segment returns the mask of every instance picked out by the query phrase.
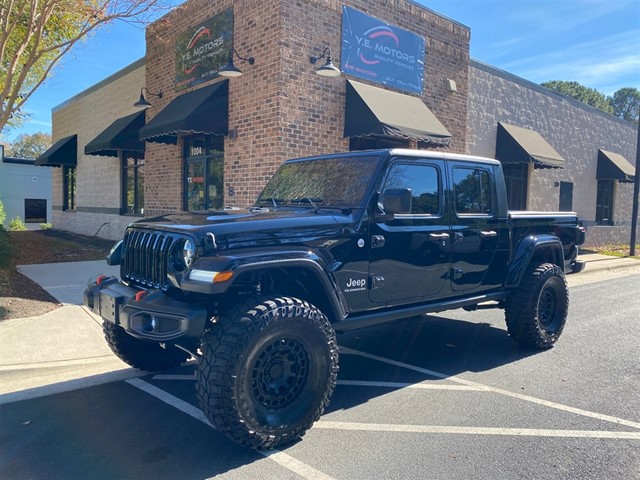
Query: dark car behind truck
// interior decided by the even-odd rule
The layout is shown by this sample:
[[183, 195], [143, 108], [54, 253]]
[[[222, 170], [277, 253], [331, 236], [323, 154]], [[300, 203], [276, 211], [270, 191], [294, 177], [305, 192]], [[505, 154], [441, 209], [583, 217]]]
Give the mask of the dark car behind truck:
[[191, 357], [198, 358], [197, 394], [201, 408], [215, 427], [238, 443], [257, 448], [271, 448], [291, 442], [303, 434], [320, 417], [335, 387], [338, 369], [337, 332], [449, 309], [504, 308], [509, 336], [526, 348], [552, 348], [565, 326], [569, 301], [565, 273], [578, 272], [585, 266], [576, 256], [586, 236], [575, 213], [509, 212], [501, 163], [490, 159], [424, 151], [384, 150], [339, 154], [285, 161], [250, 210], [175, 214], [132, 223], [108, 257], [109, 264], [121, 266], [121, 279], [101, 276], [88, 282], [84, 304], [104, 319], [104, 334], [113, 351], [128, 364], [143, 370], [158, 371], [175, 367]]

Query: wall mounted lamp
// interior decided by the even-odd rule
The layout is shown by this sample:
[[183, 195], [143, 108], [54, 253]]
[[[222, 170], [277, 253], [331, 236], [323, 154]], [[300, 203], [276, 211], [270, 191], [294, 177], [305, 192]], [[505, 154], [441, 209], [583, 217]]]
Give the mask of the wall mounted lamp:
[[147, 95], [155, 96], [162, 99], [163, 93], [161, 89], [158, 93], [153, 93], [149, 91], [146, 87], [142, 87], [141, 90], [139, 99], [133, 105], [134, 107], [147, 109], [153, 105], [148, 102], [144, 96], [143, 91], [147, 91]]
[[326, 47], [323, 52], [321, 56], [317, 57], [313, 56], [310, 56], [310, 63], [315, 65], [317, 61], [321, 59], [326, 57], [326, 61], [325, 64], [316, 70], [316, 74], [321, 76], [332, 77], [338, 76], [342, 73], [332, 62], [331, 52], [329, 47]]
[[242, 71], [237, 68], [234, 64], [233, 59], [234, 52], [239, 59], [247, 62], [252, 66], [255, 62], [254, 57], [245, 58], [239, 55], [237, 51], [233, 48], [229, 51], [228, 62], [218, 71], [219, 75], [226, 77], [238, 77], [242, 75]]

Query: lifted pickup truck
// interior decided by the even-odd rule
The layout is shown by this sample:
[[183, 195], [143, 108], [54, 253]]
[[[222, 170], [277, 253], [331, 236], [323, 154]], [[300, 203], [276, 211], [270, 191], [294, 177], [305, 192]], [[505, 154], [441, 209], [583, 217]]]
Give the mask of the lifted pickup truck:
[[321, 416], [337, 383], [338, 351], [335, 332], [451, 309], [504, 308], [508, 335], [527, 348], [544, 349], [554, 346], [566, 323], [569, 301], [565, 273], [578, 272], [585, 266], [576, 257], [586, 235], [575, 213], [508, 212], [503, 173], [499, 161], [470, 156], [406, 150], [377, 150], [285, 161], [249, 211], [179, 213], [132, 223], [108, 257], [109, 265], [121, 265], [121, 279], [101, 276], [88, 282], [84, 303], [103, 319], [105, 338], [116, 355], [134, 367], [152, 372], [173, 368], [194, 356], [197, 360], [197, 395], [201, 408], [217, 430], [237, 442], [255, 448], [272, 448], [296, 440]]

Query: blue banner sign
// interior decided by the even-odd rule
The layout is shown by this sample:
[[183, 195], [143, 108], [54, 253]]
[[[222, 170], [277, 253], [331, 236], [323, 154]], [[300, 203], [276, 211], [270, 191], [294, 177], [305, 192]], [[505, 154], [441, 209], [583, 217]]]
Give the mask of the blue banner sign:
[[424, 38], [411, 32], [389, 24], [344, 5], [343, 10], [342, 29], [341, 70], [346, 74], [397, 88], [405, 91], [422, 94], [423, 87], [424, 71], [425, 42]]

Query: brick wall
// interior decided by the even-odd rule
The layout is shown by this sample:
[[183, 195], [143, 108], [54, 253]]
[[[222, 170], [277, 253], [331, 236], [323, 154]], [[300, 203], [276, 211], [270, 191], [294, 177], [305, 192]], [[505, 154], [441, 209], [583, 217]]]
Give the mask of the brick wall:
[[[133, 106], [145, 81], [145, 67], [143, 61], [138, 61], [119, 72], [54, 108], [52, 115], [53, 119], [53, 142], [65, 137], [76, 134], [78, 138], [78, 150], [76, 203], [77, 211], [62, 211], [63, 199], [63, 168], [52, 168], [53, 191], [52, 196], [52, 223], [54, 227], [83, 234], [93, 235], [100, 229], [99, 236], [106, 238], [121, 239], [125, 226], [136, 218], [119, 215], [121, 199], [121, 167], [117, 157], [84, 155], [84, 146], [98, 135], [114, 121], [138, 110]], [[102, 211], [114, 213], [99, 213]]]
[[556, 211], [559, 207], [559, 189], [555, 184], [562, 181], [573, 182], [573, 208], [588, 227], [588, 245], [616, 242], [629, 242], [633, 184], [617, 183], [614, 218], [615, 226], [595, 226], [596, 194], [597, 183], [596, 176], [598, 148], [621, 154], [631, 163], [635, 164], [637, 131], [634, 125], [510, 74], [477, 62], [472, 62], [470, 73], [468, 132], [467, 148], [469, 153], [494, 158], [498, 121], [534, 130], [541, 134], [566, 161], [564, 169], [534, 169], [530, 176], [527, 209], [546, 211]]
[[[147, 122], [177, 95], [174, 88], [175, 66], [175, 36], [231, 6], [234, 12], [234, 46], [242, 56], [255, 56], [256, 65], [237, 63], [245, 75], [230, 80], [229, 105], [229, 128], [237, 130], [237, 139], [225, 138], [225, 194], [233, 187], [235, 195], [225, 195], [225, 205], [243, 207], [251, 205], [266, 182], [281, 163], [288, 158], [348, 150], [348, 139], [343, 138], [346, 77], [326, 78], [317, 76], [309, 60], [309, 55], [319, 55], [324, 47], [331, 47], [335, 65], [339, 65], [342, 10], [343, 2], [335, 0], [230, 0], [215, 2], [193, 0], [180, 6], [147, 29], [147, 87], [152, 91], [163, 90], [166, 95], [147, 111]], [[425, 83], [422, 99], [454, 137], [448, 151], [465, 152], [468, 76], [469, 32], [467, 28], [409, 2], [401, 0], [353, 0], [349, 5], [370, 15], [419, 34], [426, 39]], [[176, 146], [147, 143], [145, 207], [147, 216], [181, 210], [183, 206], [183, 139]], [[448, 78], [456, 81], [458, 92], [448, 92], [445, 83]]]

